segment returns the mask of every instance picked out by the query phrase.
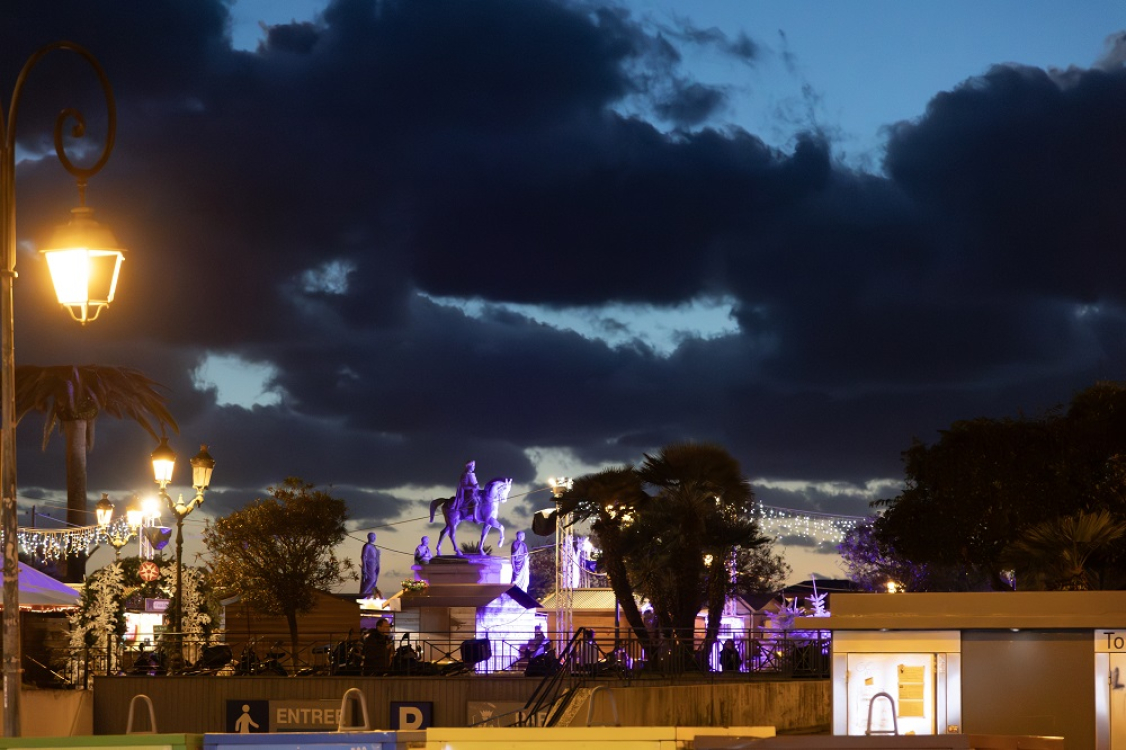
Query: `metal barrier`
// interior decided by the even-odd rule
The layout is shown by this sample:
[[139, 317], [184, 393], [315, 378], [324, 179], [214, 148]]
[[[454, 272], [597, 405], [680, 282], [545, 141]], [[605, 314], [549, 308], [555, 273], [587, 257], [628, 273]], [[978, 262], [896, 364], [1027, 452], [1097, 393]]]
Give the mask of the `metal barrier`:
[[[526, 633], [488, 632], [479, 637], [453, 632], [397, 633], [376, 661], [376, 646], [366, 636], [353, 633], [302, 633], [299, 651], [291, 654], [287, 641], [245, 633], [215, 635], [206, 640], [184, 636], [184, 665], [174, 670], [164, 643], [119, 643], [110, 653], [90, 646], [67, 654], [60, 662], [49, 665], [54, 674], [74, 686], [86, 687], [93, 674], [258, 676], [373, 675], [412, 676], [442, 674], [516, 674], [541, 677], [550, 669], [561, 669], [579, 677], [633, 679], [707, 673], [720, 680], [764, 676], [826, 678], [830, 671], [830, 631], [755, 631], [749, 636], [724, 635], [723, 640], [734, 640], [738, 664], [722, 662], [719, 641], [707, 642], [705, 630], [654, 635], [644, 645], [631, 630], [599, 634], [582, 627], [578, 634], [548, 633], [542, 642], [528, 641]], [[466, 649], [487, 640], [487, 648]], [[559, 658], [569, 646], [566, 660]]]

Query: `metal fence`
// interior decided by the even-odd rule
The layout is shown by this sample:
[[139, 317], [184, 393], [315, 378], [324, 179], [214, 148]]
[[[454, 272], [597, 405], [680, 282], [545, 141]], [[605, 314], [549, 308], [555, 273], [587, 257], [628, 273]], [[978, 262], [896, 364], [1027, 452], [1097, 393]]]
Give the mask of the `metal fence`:
[[[577, 633], [546, 633], [543, 641], [528, 641], [526, 633], [489, 632], [486, 637], [470, 638], [455, 632], [397, 633], [380, 640], [371, 630], [358, 637], [351, 633], [302, 633], [300, 650], [292, 654], [286, 641], [241, 634], [228, 640], [221, 634], [204, 641], [184, 635], [181, 659], [174, 634], [166, 634], [155, 643], [119, 643], [108, 651], [93, 647], [56, 655], [51, 664], [44, 665], [55, 682], [85, 687], [93, 675], [206, 675], [248, 677], [258, 676], [373, 675], [422, 676], [462, 674], [543, 676], [564, 670], [571, 674], [595, 678], [603, 676], [624, 679], [706, 673], [723, 680], [760, 676], [824, 678], [829, 676], [830, 631], [755, 631], [751, 636], [731, 636], [708, 644], [703, 630], [654, 636], [644, 645], [631, 630], [603, 637], [581, 628]], [[736, 656], [723, 656], [725, 648]]]

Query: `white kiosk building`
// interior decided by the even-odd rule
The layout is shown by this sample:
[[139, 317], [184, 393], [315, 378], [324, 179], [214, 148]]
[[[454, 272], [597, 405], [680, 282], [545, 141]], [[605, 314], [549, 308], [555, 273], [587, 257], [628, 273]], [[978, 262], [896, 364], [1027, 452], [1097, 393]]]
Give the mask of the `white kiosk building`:
[[832, 629], [832, 723], [834, 735], [894, 734], [958, 734], [1063, 736], [1068, 747], [1126, 750], [1126, 591], [1038, 592], [855, 594], [834, 598], [831, 617], [817, 621], [818, 627]]

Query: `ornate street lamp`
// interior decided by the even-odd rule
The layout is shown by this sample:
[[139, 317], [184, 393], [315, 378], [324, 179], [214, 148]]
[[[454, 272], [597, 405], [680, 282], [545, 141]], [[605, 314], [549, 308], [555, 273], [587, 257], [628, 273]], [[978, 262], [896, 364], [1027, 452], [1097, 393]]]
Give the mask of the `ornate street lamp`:
[[[105, 96], [108, 114], [106, 141], [99, 159], [89, 168], [78, 167], [67, 157], [63, 141], [66, 124], [71, 124], [70, 135], [77, 138], [85, 134], [86, 122], [84, 116], [74, 108], [63, 109], [56, 119], [54, 133], [56, 154], [65, 169], [77, 179], [80, 198], [79, 217], [88, 220], [90, 210], [85, 207], [85, 188], [89, 178], [102, 169], [112, 152], [116, 123], [116, 109], [110, 85], [98, 61], [81, 46], [68, 42], [56, 42], [38, 49], [26, 62], [18, 75], [5, 122], [0, 107], [0, 223], [0, 329], [0, 529], [3, 533], [3, 592], [5, 604], [2, 616], [2, 651], [3, 732], [6, 737], [20, 737], [21, 644], [19, 612], [18, 532], [15, 458], [14, 315], [13, 283], [16, 275], [15, 177], [16, 125], [23, 88], [28, 75], [43, 57], [56, 50], [66, 50], [80, 55], [95, 71]], [[52, 242], [45, 250], [53, 274], [69, 264], [60, 261], [63, 256], [73, 263], [116, 256], [111, 281], [116, 282], [122, 251], [103, 237], [95, 242], [78, 235], [85, 225], [76, 227], [70, 238], [78, 243], [68, 248]], [[83, 301], [75, 291], [76, 284], [64, 282], [64, 275], [60, 275], [57, 282], [66, 285], [66, 291], [57, 290], [60, 301], [67, 305], [74, 317], [84, 323], [93, 319], [112, 298], [113, 291], [88, 293]], [[91, 283], [106, 274], [86, 268], [85, 279]], [[69, 278], [82, 278], [84, 273], [71, 271]], [[66, 252], [84, 248], [85, 253]]]
[[199, 453], [191, 459], [195, 496], [189, 503], [184, 503], [182, 494], [175, 502], [165, 491], [172, 478], [177, 456], [168, 444], [167, 437], [163, 437], [151, 456], [155, 480], [159, 486], [160, 499], [169, 508], [176, 518], [176, 574], [172, 628], [176, 645], [173, 651], [174, 667], [178, 668], [182, 663], [182, 564], [183, 546], [182, 527], [184, 518], [204, 502], [204, 493], [209, 487], [216, 461], [208, 454], [207, 445], [202, 445]]
[[114, 509], [107, 493], [103, 493], [101, 500], [96, 504], [96, 511], [99, 527], [104, 531], [106, 539], [115, 551], [115, 561], [120, 561], [120, 550], [133, 538], [137, 536], [143, 517], [138, 498], [134, 495], [133, 502], [126, 510], [126, 519], [113, 525], [113, 517]]

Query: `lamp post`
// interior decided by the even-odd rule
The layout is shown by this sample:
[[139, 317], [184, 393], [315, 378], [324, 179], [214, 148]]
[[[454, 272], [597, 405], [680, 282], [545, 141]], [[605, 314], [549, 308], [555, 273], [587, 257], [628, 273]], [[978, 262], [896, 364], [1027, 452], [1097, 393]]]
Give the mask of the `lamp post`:
[[204, 492], [208, 489], [216, 461], [209, 455], [206, 445], [202, 445], [199, 453], [191, 459], [195, 497], [188, 503], [184, 503], [182, 495], [174, 502], [166, 490], [172, 478], [177, 456], [168, 444], [167, 437], [163, 437], [151, 456], [155, 480], [159, 487], [160, 500], [167, 505], [176, 518], [176, 575], [172, 627], [176, 645], [172, 652], [177, 668], [182, 664], [182, 564], [183, 546], [182, 527], [184, 518], [204, 502]]
[[566, 477], [548, 479], [557, 506], [555, 551], [556, 555], [556, 589], [555, 593], [556, 613], [556, 628], [565, 640], [572, 636], [573, 593], [574, 589], [573, 572], [573, 528], [568, 521], [570, 514], [564, 517], [561, 512], [561, 500], [564, 493], [572, 487], [574, 481]]
[[[116, 112], [111, 86], [98, 62], [84, 47], [68, 42], [56, 42], [39, 48], [25, 63], [16, 80], [6, 121], [0, 120], [0, 240], [0, 529], [3, 533], [4, 607], [2, 617], [2, 650], [3, 734], [8, 737], [20, 737], [21, 644], [18, 601], [19, 590], [15, 446], [14, 327], [13, 284], [16, 274], [15, 177], [16, 125], [23, 86], [30, 72], [44, 56], [58, 49], [76, 53], [94, 69], [106, 98], [108, 116], [106, 141], [99, 159], [89, 168], [78, 167], [67, 157], [63, 141], [65, 124], [72, 121], [71, 137], [84, 136], [86, 118], [75, 108], [64, 108], [56, 119], [54, 131], [55, 151], [64, 168], [78, 181], [80, 204], [70, 225], [44, 248], [59, 301], [82, 323], [92, 320], [112, 300], [123, 254], [109, 231], [95, 223], [85, 203], [85, 189], [89, 178], [102, 169], [112, 152], [116, 123]], [[101, 291], [92, 293], [89, 285], [101, 280], [107, 286]], [[90, 229], [98, 235], [94, 240], [87, 239]]]
[[115, 552], [115, 562], [120, 560], [120, 551], [138, 532], [142, 517], [142, 511], [135, 495], [133, 504], [126, 510], [126, 519], [113, 525], [113, 505], [109, 498], [107, 493], [103, 493], [101, 500], [96, 504], [96, 512], [99, 527], [103, 529], [107, 540]]

